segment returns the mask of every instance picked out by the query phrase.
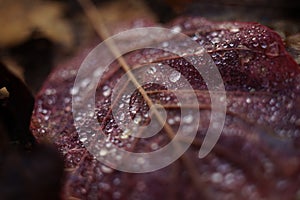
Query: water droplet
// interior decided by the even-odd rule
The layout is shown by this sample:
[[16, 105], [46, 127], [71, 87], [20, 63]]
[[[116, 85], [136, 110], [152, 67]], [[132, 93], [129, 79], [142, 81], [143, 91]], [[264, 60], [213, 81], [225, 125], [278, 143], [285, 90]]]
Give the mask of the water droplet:
[[82, 137], [84, 138], [80, 138], [80, 141], [84, 143], [87, 139], [86, 137]]
[[147, 73], [152, 74], [153, 74], [158, 70], [153, 66], [151, 66], [147, 72]]
[[231, 32], [235, 33], [240, 31], [239, 28], [235, 27], [233, 27], [230, 29], [230, 33]]
[[174, 119], [170, 118], [168, 120], [168, 124], [171, 125], [173, 125], [175, 123]]
[[175, 116], [174, 119], [177, 123], [178, 122], [180, 121], [180, 117], [179, 116]]
[[44, 134], [45, 133], [46, 133], [45, 129], [40, 129], [40, 133]]
[[221, 183], [223, 180], [223, 175], [221, 173], [217, 172], [216, 172], [212, 174], [211, 177], [211, 181], [214, 183]]
[[225, 101], [225, 97], [223, 96], [221, 97], [220, 98], [220, 102], [224, 102]]
[[103, 96], [108, 97], [111, 93], [111, 88], [110, 87], [106, 85], [106, 86], [103, 87]]
[[107, 173], [111, 173], [114, 171], [112, 169], [103, 165], [101, 167], [102, 172]]
[[111, 133], [113, 130], [113, 128], [109, 128], [107, 131], [107, 133]]
[[142, 118], [140, 115], [136, 115], [133, 121], [134, 121], [135, 124], [139, 124], [141, 122]]
[[263, 49], [267, 48], [267, 44], [266, 43], [262, 43], [261, 46]]
[[128, 139], [128, 135], [123, 133], [122, 133], [120, 137], [122, 139]]
[[162, 45], [162, 47], [168, 47], [169, 45], [169, 43], [167, 42], [163, 42]]
[[123, 131], [120, 137], [122, 139], [127, 139], [130, 135], [131, 133], [129, 129], [125, 129], [124, 133]]
[[[122, 139], [126, 139], [128, 138], [129, 135], [130, 137], [131, 133], [130, 129], [126, 128], [123, 132], [121, 136]], [[122, 137], [123, 137], [124, 138], [122, 138]]]
[[214, 38], [210, 41], [214, 44], [219, 43], [220, 42], [220, 38], [216, 37]]
[[122, 181], [118, 178], [115, 178], [113, 181], [114, 186], [115, 185], [119, 185], [121, 182]]
[[82, 118], [81, 116], [77, 116], [75, 119], [75, 121], [79, 121], [83, 119]]
[[151, 149], [154, 150], [158, 149], [158, 147], [159, 147], [157, 143], [152, 143], [151, 145]]
[[180, 26], [175, 26], [171, 29], [173, 33], [180, 33], [182, 29], [181, 28]]
[[215, 37], [219, 34], [218, 33], [214, 31], [214, 32], [211, 33], [211, 36]]
[[78, 94], [79, 90], [79, 88], [77, 87], [72, 87], [70, 90], [70, 94], [73, 95], [74, 95]]
[[85, 188], [81, 188], [80, 191], [81, 194], [86, 194], [87, 190]]
[[54, 89], [46, 89], [45, 92], [46, 95], [51, 95], [56, 94], [56, 90]]
[[123, 113], [121, 113], [119, 117], [119, 121], [120, 119], [121, 121], [125, 119], [125, 114]]
[[81, 87], [83, 88], [88, 87], [86, 86], [90, 83], [90, 79], [87, 78], [83, 80], [82, 81], [80, 84]]
[[169, 79], [170, 81], [174, 83], [178, 81], [179, 80], [181, 76], [180, 72], [176, 71], [174, 71], [170, 74]]
[[183, 122], [188, 124], [192, 122], [193, 120], [193, 116], [191, 115], [187, 115], [183, 117]]
[[105, 146], [107, 147], [105, 148], [110, 148], [112, 145], [113, 144], [109, 142], [108, 143], [107, 142]]
[[249, 103], [247, 104], [251, 103], [251, 99], [250, 98], [246, 98], [246, 103]]
[[229, 186], [233, 186], [232, 185], [234, 182], [235, 181], [234, 176], [232, 173], [228, 173], [227, 175], [226, 173], [224, 180], [225, 178], [224, 182], [225, 180], [225, 185]]
[[102, 156], [106, 156], [108, 152], [106, 148], [104, 148], [100, 150], [99, 155]]

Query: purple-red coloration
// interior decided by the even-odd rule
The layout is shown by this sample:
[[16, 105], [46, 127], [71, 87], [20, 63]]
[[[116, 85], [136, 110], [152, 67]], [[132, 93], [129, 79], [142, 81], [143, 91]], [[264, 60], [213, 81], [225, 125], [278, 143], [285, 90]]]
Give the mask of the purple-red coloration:
[[[273, 31], [261, 25], [254, 23], [225, 22], [221, 23], [210, 22], [202, 18], [181, 18], [174, 21], [169, 27], [178, 30], [190, 36], [208, 51], [221, 73], [227, 92], [227, 109], [225, 125], [221, 137], [211, 153], [203, 159], [198, 159], [197, 155], [209, 123], [210, 113], [210, 99], [205, 84], [199, 74], [195, 73], [195, 69], [183, 59], [160, 50], [146, 49], [133, 52], [124, 56], [129, 65], [137, 67], [149, 63], [157, 63], [168, 64], [187, 78], [196, 92], [200, 106], [201, 116], [201, 123], [196, 138], [184, 157], [167, 167], [155, 172], [143, 174], [131, 174], [112, 170], [94, 159], [79, 140], [73, 124], [71, 109], [71, 91], [79, 66], [88, 51], [82, 53], [71, 62], [57, 68], [50, 76], [37, 97], [31, 128], [37, 140], [50, 139], [65, 157], [65, 166], [68, 176], [65, 182], [64, 199], [72, 197], [83, 199], [209, 199], [297, 199], [300, 195], [300, 159], [299, 155], [300, 121], [300, 74], [299, 67], [286, 51], [280, 37]], [[111, 114], [111, 105], [109, 93], [104, 93], [104, 87], [112, 89], [124, 72], [116, 61], [104, 75], [98, 86], [96, 96], [97, 116], [100, 126], [109, 137], [107, 145], [113, 143], [122, 148], [136, 152], [147, 152], [155, 150], [170, 141], [164, 131], [151, 138], [138, 140], [132, 137], [123, 137]], [[172, 93], [155, 84], [143, 86], [154, 102], [162, 104], [168, 111], [168, 123], [175, 131], [179, 124], [180, 110]], [[142, 116], [141, 123], [148, 123], [150, 119], [146, 116], [149, 108], [138, 91], [128, 100], [132, 107], [129, 114]], [[163, 45], [169, 45], [167, 40]]]

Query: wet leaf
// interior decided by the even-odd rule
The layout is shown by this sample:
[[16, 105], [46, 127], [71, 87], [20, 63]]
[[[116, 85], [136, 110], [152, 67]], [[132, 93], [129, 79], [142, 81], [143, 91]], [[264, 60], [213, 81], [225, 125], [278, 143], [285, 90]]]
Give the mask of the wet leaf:
[[[180, 122], [180, 107], [188, 107], [201, 110], [200, 128], [192, 145], [183, 157], [169, 166], [154, 172], [142, 174], [133, 174], [116, 171], [95, 160], [79, 139], [73, 123], [73, 119], [71, 109], [71, 95], [77, 92], [72, 89], [78, 68], [89, 51], [84, 51], [70, 62], [60, 66], [54, 71], [44, 85], [37, 97], [31, 124], [31, 128], [37, 140], [47, 139], [52, 141], [64, 156], [66, 169], [68, 176], [64, 189], [64, 198], [109, 199], [275, 199], [295, 199], [299, 193], [300, 176], [299, 139], [300, 133], [299, 90], [300, 72], [297, 64], [286, 51], [279, 35], [268, 28], [256, 23], [223, 22], [219, 23], [208, 21], [202, 18], [179, 18], [167, 26], [190, 36], [208, 51], [221, 73], [227, 92], [227, 109], [225, 125], [221, 137], [211, 153], [203, 159], [198, 159], [198, 152], [209, 124], [210, 116], [210, 100], [206, 85], [199, 73], [184, 59], [156, 49], [146, 49], [135, 51], [124, 56], [126, 62], [136, 70], [142, 65], [153, 63], [158, 67], [167, 64], [177, 71], [191, 83], [194, 91], [178, 91], [188, 97], [192, 92], [196, 93], [200, 106], [180, 105], [172, 92], [157, 84], [142, 85], [153, 102], [161, 104], [168, 112], [167, 123], [176, 131]], [[111, 114], [112, 107], [119, 106], [110, 100], [111, 92], [124, 72], [116, 61], [103, 76], [96, 91], [96, 115], [100, 126], [108, 136], [104, 146], [98, 150], [104, 157], [112, 144], [129, 151], [138, 152], [149, 152], [160, 148], [171, 140], [163, 130], [153, 137], [145, 139], [136, 139], [122, 131]], [[130, 110], [124, 114], [134, 119], [140, 124], [149, 124], [149, 107], [138, 90], [130, 97], [120, 95], [123, 100], [130, 103]], [[169, 75], [160, 71], [149, 68], [146, 73], [154, 77]], [[187, 129], [194, 125], [192, 116], [184, 116], [183, 121]], [[173, 82], [179, 80], [177, 74], [166, 77]], [[175, 45], [170, 41], [165, 41], [159, 45]], [[100, 127], [89, 127], [96, 130]], [[123, 119], [121, 112], [118, 117]]]

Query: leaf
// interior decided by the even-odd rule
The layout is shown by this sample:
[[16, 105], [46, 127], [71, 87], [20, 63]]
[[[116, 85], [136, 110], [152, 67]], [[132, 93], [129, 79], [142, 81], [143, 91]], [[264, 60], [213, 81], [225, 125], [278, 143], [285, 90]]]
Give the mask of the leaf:
[[[0, 189], [1, 199], [30, 199], [34, 200], [43, 199], [59, 199], [63, 172], [63, 161], [56, 149], [47, 145], [37, 145], [35, 140], [29, 128], [30, 120], [34, 103], [34, 99], [30, 92], [23, 82], [11, 72], [0, 62], [0, 140]], [[44, 177], [41, 183], [41, 177]]]
[[1, 118], [5, 123], [7, 127], [6, 128], [8, 131], [7, 135], [11, 140], [13, 142], [21, 143], [25, 145], [27, 144], [31, 145], [36, 141], [29, 130], [30, 120], [34, 104], [34, 99], [31, 93], [22, 81], [11, 72], [0, 62], [0, 84], [1, 92], [5, 98], [0, 98], [1, 102], [0, 112], [1, 110]]
[[0, 20], [0, 24], [3, 28], [0, 34], [0, 47], [6, 47], [16, 45], [24, 41], [31, 36], [32, 33], [37, 31], [47, 38], [56, 43], [61, 44], [65, 47], [68, 48], [72, 47], [74, 41], [73, 34], [71, 28], [67, 22], [62, 18], [63, 10], [62, 4], [58, 3], [37, 1], [34, 2], [26, 0], [10, 1], [6, 0], [2, 0], [0, 3], [1, 4], [0, 8], [1, 16]]
[[[166, 64], [175, 69], [193, 85], [194, 91], [178, 91], [189, 97], [195, 90], [200, 106], [188, 105], [178, 105], [173, 93], [156, 84], [142, 85], [151, 100], [164, 106], [168, 112], [167, 122], [175, 130], [179, 127], [180, 107], [187, 107], [201, 110], [201, 120], [197, 135], [192, 145], [183, 157], [169, 166], [154, 172], [142, 174], [133, 174], [115, 171], [99, 162], [90, 154], [79, 140], [74, 125], [71, 110], [71, 93], [77, 71], [88, 50], [84, 51], [71, 61], [56, 68], [37, 96], [31, 123], [31, 128], [37, 140], [50, 139], [64, 156], [66, 170], [68, 174], [64, 189], [64, 198], [69, 199], [97, 198], [106, 199], [253, 199], [294, 199], [299, 197], [299, 187], [300, 179], [298, 175], [300, 170], [299, 143], [300, 130], [299, 93], [300, 72], [298, 66], [285, 49], [279, 35], [268, 28], [256, 23], [222, 22], [211, 22], [201, 18], [186, 18], [182, 17], [167, 26], [190, 36], [206, 49], [213, 59], [221, 74], [227, 91], [227, 109], [225, 125], [221, 137], [211, 153], [203, 159], [199, 159], [197, 155], [209, 124], [210, 116], [210, 100], [206, 85], [202, 78], [188, 62], [181, 58], [168, 53], [153, 49], [143, 49], [124, 55], [126, 61], [134, 70], [149, 63]], [[120, 65], [115, 61], [104, 75], [99, 84], [96, 94], [96, 112], [99, 125], [109, 137], [106, 141], [107, 146], [114, 144], [129, 151], [140, 152], [149, 152], [160, 148], [171, 141], [164, 130], [154, 137], [138, 140], [124, 134], [117, 125], [111, 113], [112, 107], [117, 106], [110, 99], [110, 93], [105, 93], [108, 87], [112, 90], [124, 72]], [[141, 125], [149, 123], [149, 107], [138, 90], [128, 100], [132, 109], [125, 114], [132, 117], [141, 116], [138, 121]], [[186, 127], [193, 126], [192, 120], [185, 119]], [[161, 76], [158, 71], [152, 71], [153, 76]], [[165, 41], [162, 45], [172, 45], [172, 41]], [[106, 147], [101, 149], [105, 154]]]

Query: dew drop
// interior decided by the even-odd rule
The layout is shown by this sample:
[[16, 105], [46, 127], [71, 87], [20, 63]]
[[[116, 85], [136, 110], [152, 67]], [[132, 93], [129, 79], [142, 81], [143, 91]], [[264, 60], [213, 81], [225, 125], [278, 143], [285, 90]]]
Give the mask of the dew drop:
[[101, 149], [99, 153], [101, 157], [102, 156], [106, 156], [108, 152], [107, 149], [103, 148], [104, 149]]
[[174, 119], [177, 123], [178, 122], [180, 121], [180, 117], [179, 116], [175, 116]]
[[113, 144], [109, 142], [108, 143], [107, 142], [105, 146], [107, 147], [105, 148], [110, 148], [112, 145]]
[[106, 86], [103, 87], [103, 96], [108, 97], [111, 93], [111, 88], [110, 87], [106, 85]]
[[147, 72], [147, 73], [152, 74], [153, 74], [158, 70], [153, 66], [151, 66]]
[[262, 43], [261, 46], [264, 50], [265, 49], [267, 48], [267, 44], [266, 43]]
[[183, 117], [183, 122], [188, 124], [192, 122], [193, 120], [193, 116], [191, 115], [187, 115]]
[[214, 31], [214, 32], [211, 33], [212, 36], [215, 37], [219, 34], [218, 33]]
[[229, 186], [233, 186], [232, 185], [234, 182], [235, 181], [234, 176], [232, 173], [227, 173], [229, 174], [226, 174], [224, 179], [225, 183], [225, 185]]
[[180, 33], [182, 29], [181, 28], [180, 26], [175, 26], [172, 28], [172, 32], [175, 33]]
[[240, 31], [239, 28], [235, 27], [234, 27], [230, 29], [230, 32], [235, 33]]
[[122, 181], [118, 178], [115, 178], [113, 181], [114, 186], [115, 185], [119, 185], [121, 182]]
[[114, 171], [112, 169], [103, 165], [101, 167], [102, 172], [107, 173], [111, 173]]
[[121, 113], [119, 117], [119, 121], [120, 119], [121, 121], [125, 119], [125, 114], [123, 113]]
[[212, 174], [211, 177], [211, 181], [214, 183], [221, 183], [223, 180], [223, 175], [221, 173], [217, 172], [216, 172]]
[[123, 132], [120, 137], [122, 139], [126, 139], [130, 136], [128, 134], [124, 134], [124, 132]]
[[73, 95], [74, 95], [78, 94], [79, 90], [79, 88], [77, 87], [72, 87], [70, 90], [70, 94]]
[[120, 137], [122, 138], [120, 139], [127, 139], [131, 134], [131, 133], [130, 129], [128, 129], [126, 128], [122, 133]]
[[107, 133], [111, 133], [113, 130], [113, 128], [109, 128], [108, 130], [107, 128]]
[[169, 79], [170, 81], [174, 83], [178, 81], [179, 80], [181, 76], [180, 72], [176, 71], [174, 71], [170, 74]]
[[247, 98], [246, 101], [246, 103], [249, 103], [247, 104], [251, 103], [251, 99], [249, 98]]
[[157, 150], [159, 146], [158, 145], [157, 143], [152, 143], [151, 146], [152, 151], [153, 150]]
[[133, 121], [134, 121], [135, 124], [139, 124], [141, 122], [142, 118], [140, 115], [136, 115], [136, 116]]
[[54, 89], [46, 89], [45, 92], [46, 95], [51, 95], [56, 94], [56, 90]]
[[81, 87], [83, 88], [87, 87], [90, 82], [90, 79], [87, 78], [83, 80], [82, 81], [80, 84]]
[[167, 42], [163, 42], [162, 45], [162, 47], [168, 47], [169, 45], [169, 43]]
[[214, 38], [210, 41], [214, 44], [216, 44], [220, 42], [220, 38], [216, 37]]
[[175, 123], [174, 119], [170, 118], [168, 120], [168, 124], [173, 125]]
[[82, 137], [84, 138], [80, 138], [80, 141], [84, 143], [87, 139], [86, 137]]

